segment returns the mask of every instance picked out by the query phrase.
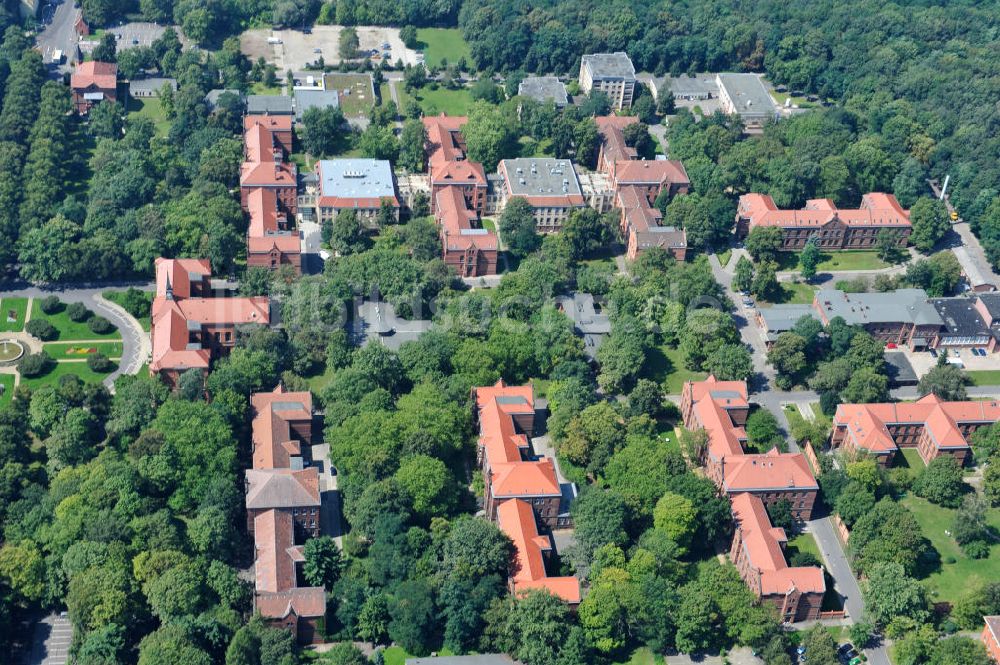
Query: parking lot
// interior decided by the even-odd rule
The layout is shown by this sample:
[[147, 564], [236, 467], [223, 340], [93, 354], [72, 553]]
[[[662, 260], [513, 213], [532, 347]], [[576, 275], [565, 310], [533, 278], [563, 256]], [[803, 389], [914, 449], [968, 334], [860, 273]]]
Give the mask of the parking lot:
[[[133, 22], [107, 28], [102, 32], [109, 32], [115, 35], [118, 50], [123, 50], [134, 47], [143, 46], [149, 46], [166, 31], [166, 26], [145, 22]], [[96, 35], [92, 35], [86, 42], [81, 43], [82, 50], [88, 50], [83, 46], [92, 42], [95, 46], [100, 40], [101, 32]], [[177, 30], [182, 42], [188, 44], [179, 30]]]
[[[290, 69], [294, 71], [302, 70], [322, 56], [324, 63], [328, 65], [340, 64], [339, 45], [340, 26], [322, 26], [316, 25], [308, 34], [295, 30], [281, 30], [257, 29], [244, 32], [241, 36], [241, 50], [252, 62], [262, 57], [282, 72]], [[388, 44], [391, 62], [401, 59], [404, 64], [417, 64], [418, 52], [405, 47], [399, 37], [399, 30], [394, 28], [358, 26], [357, 29], [361, 51], [378, 50], [381, 54], [384, 44]], [[277, 39], [281, 43], [273, 43]]]
[[27, 665], [65, 665], [68, 661], [68, 653], [72, 638], [72, 627], [67, 617], [63, 614], [51, 614], [40, 621], [35, 625], [34, 640], [31, 650], [23, 661]]

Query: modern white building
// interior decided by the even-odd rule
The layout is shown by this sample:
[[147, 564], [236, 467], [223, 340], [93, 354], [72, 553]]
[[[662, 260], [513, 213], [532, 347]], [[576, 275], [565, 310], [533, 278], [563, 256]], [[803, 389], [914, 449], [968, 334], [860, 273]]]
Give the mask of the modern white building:
[[631, 107], [635, 94], [636, 79], [634, 66], [625, 51], [606, 54], [592, 54], [582, 56], [579, 78], [580, 91], [589, 94], [594, 88], [607, 94], [614, 109], [619, 110]]

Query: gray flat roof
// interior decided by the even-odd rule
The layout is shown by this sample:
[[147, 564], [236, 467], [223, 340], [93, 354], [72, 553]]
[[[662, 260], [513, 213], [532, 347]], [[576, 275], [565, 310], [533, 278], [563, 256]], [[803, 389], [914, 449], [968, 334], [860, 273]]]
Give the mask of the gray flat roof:
[[372, 198], [395, 197], [395, 190], [390, 162], [384, 160], [366, 159], [335, 159], [333, 160], [322, 160], [319, 164], [320, 185], [322, 196], [330, 196], [350, 198]]
[[247, 109], [248, 114], [260, 114], [293, 115], [293, 105], [291, 97], [283, 95], [248, 95], [246, 99]]
[[603, 311], [599, 311], [599, 306], [595, 306], [593, 294], [582, 292], [575, 292], [568, 296], [564, 296], [557, 299], [557, 303], [568, 317], [573, 321], [576, 328], [581, 334], [607, 334], [611, 332], [611, 324], [609, 316]]
[[398, 350], [402, 344], [408, 341], [416, 341], [423, 333], [431, 328], [432, 322], [428, 320], [408, 320], [397, 317], [393, 304], [383, 301], [366, 301], [357, 307], [357, 317], [353, 323], [354, 334], [359, 342], [361, 337], [370, 340], [377, 339], [389, 349]]
[[569, 103], [565, 85], [558, 78], [551, 76], [543, 77], [526, 77], [519, 85], [518, 94], [541, 102], [552, 101], [558, 106], [564, 106]]
[[330, 107], [339, 107], [339, 95], [337, 91], [333, 90], [328, 91], [324, 90], [301, 90], [295, 92], [294, 101], [296, 119], [301, 119], [304, 113], [309, 109], [315, 107], [323, 108]]
[[791, 330], [799, 319], [803, 316], [808, 316], [818, 319], [817, 315], [810, 305], [802, 304], [780, 304], [767, 307], [760, 307], [759, 312], [769, 333], [775, 334]]
[[582, 56], [582, 65], [588, 68], [593, 79], [614, 79], [635, 80], [635, 68], [625, 51], [612, 53], [592, 54]]
[[709, 75], [699, 74], [694, 77], [690, 77], [686, 75], [675, 77], [667, 77], [664, 81], [675, 96], [682, 97], [686, 95], [700, 96], [705, 95], [717, 95], [719, 88], [714, 76]]
[[775, 103], [765, 88], [758, 75], [742, 73], [720, 73], [716, 75], [720, 86], [724, 87], [726, 91], [736, 108], [738, 113], [775, 113]]
[[848, 324], [861, 325], [884, 323], [908, 322], [918, 325], [936, 325], [943, 326], [944, 322], [933, 304], [929, 302], [926, 292], [921, 289], [899, 289], [895, 291], [885, 292], [848, 294], [835, 288], [817, 291], [816, 299], [828, 320], [836, 316], [841, 316]]
[[175, 92], [177, 89], [177, 81], [173, 78], [154, 77], [152, 78], [138, 79], [129, 81], [129, 91], [140, 90], [151, 90], [155, 92], [161, 90], [164, 85], [169, 85]]
[[545, 158], [518, 158], [503, 160], [507, 176], [510, 180], [509, 187], [513, 196], [576, 195], [583, 195], [572, 161], [567, 159]]
[[946, 330], [950, 335], [970, 336], [987, 335], [991, 334], [990, 329], [975, 308], [975, 299], [961, 297], [955, 298], [934, 298], [931, 302], [945, 323]]

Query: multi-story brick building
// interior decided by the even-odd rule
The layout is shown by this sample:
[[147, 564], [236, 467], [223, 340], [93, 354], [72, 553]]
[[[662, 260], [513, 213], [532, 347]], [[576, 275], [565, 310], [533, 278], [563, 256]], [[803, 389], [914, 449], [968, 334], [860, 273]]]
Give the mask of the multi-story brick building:
[[818, 489], [818, 485], [802, 453], [780, 453], [775, 449], [763, 454], [746, 454], [742, 445], [748, 441], [744, 427], [749, 411], [748, 393], [745, 382], [739, 381], [720, 382], [712, 375], [704, 381], [685, 383], [682, 392], [681, 411], [685, 427], [690, 430], [704, 430], [708, 440], [702, 455], [708, 477], [712, 479], [723, 493], [731, 497], [744, 492], [757, 496], [768, 506], [783, 500], [788, 501], [793, 515], [797, 520], [810, 520]]
[[772, 525], [762, 500], [753, 494], [741, 493], [732, 497], [731, 505], [735, 523], [735, 529], [729, 556], [745, 582], [761, 601], [775, 607], [784, 622], [813, 621], [819, 619], [826, 587], [823, 570], [817, 566], [789, 567], [783, 554], [787, 538], [783, 529]]
[[582, 55], [578, 84], [582, 92], [588, 94], [595, 89], [607, 94], [615, 111], [631, 107], [635, 96], [636, 79], [634, 66], [625, 52]]
[[530, 504], [520, 499], [508, 499], [499, 506], [496, 519], [501, 530], [510, 537], [515, 547], [516, 554], [515, 565], [509, 581], [510, 591], [516, 595], [525, 593], [537, 589], [542, 589], [561, 599], [572, 607], [578, 605], [582, 599], [579, 580], [572, 576], [549, 577], [546, 570], [546, 556], [554, 550], [549, 535], [541, 536], [537, 530], [535, 514]]
[[249, 219], [247, 238], [247, 267], [260, 267], [276, 269], [284, 265], [291, 266], [297, 274], [301, 273], [301, 240], [298, 231], [286, 212], [281, 209], [274, 191], [266, 188], [255, 188], [247, 195], [247, 208]]
[[481, 227], [478, 221], [485, 208], [487, 193], [487, 179], [481, 164], [466, 159], [465, 142], [460, 130], [468, 118], [441, 116], [423, 118], [428, 137], [428, 164], [432, 211], [440, 230], [443, 258], [446, 264], [453, 267], [460, 276], [467, 277], [496, 274], [498, 243], [496, 234]]
[[117, 81], [118, 67], [116, 63], [111, 63], [92, 61], [80, 62], [70, 79], [70, 85], [73, 103], [76, 112], [81, 115], [87, 114], [93, 106], [105, 101], [115, 102], [117, 98]]
[[872, 455], [884, 466], [890, 465], [898, 448], [915, 447], [926, 464], [940, 455], [951, 455], [962, 465], [971, 452], [967, 438], [979, 428], [989, 426], [1000, 419], [1000, 403], [993, 401], [944, 402], [932, 393], [912, 403], [840, 404], [835, 413], [830, 445], [852, 453], [861, 452]]
[[250, 192], [257, 188], [264, 188], [272, 191], [282, 210], [294, 216], [297, 211], [298, 179], [296, 165], [283, 160], [290, 152], [291, 143], [279, 138], [283, 132], [274, 133], [268, 126], [267, 118], [278, 119], [271, 116], [249, 116], [263, 120], [250, 121], [248, 129], [244, 133], [244, 144], [245, 160], [241, 166], [240, 183], [241, 204], [244, 210], [248, 210], [248, 199]]
[[650, 204], [642, 190], [634, 186], [628, 186], [617, 189], [616, 203], [621, 212], [620, 223], [620, 230], [626, 246], [626, 257], [630, 260], [635, 260], [643, 252], [653, 247], [659, 247], [672, 254], [677, 261], [685, 261], [687, 246], [685, 229], [662, 225], [662, 215], [658, 209]]
[[248, 132], [256, 126], [260, 126], [270, 134], [270, 141], [282, 150], [281, 159], [287, 160], [293, 152], [293, 122], [291, 116], [275, 115], [251, 115], [244, 116], [244, 132]]
[[230, 297], [228, 292], [218, 293], [212, 288], [210, 266], [207, 259], [174, 259], [158, 258], [155, 263], [156, 277], [156, 293], [152, 306], [151, 334], [152, 352], [149, 368], [151, 375], [159, 375], [169, 386], [176, 386], [181, 373], [190, 369], [198, 369], [206, 374], [212, 361], [225, 354], [235, 345], [237, 326], [254, 324], [270, 325], [270, 300], [266, 297]]
[[503, 208], [514, 197], [522, 198], [531, 206], [537, 232], [548, 233], [560, 230], [562, 224], [572, 211], [586, 207], [586, 203], [573, 163], [566, 159], [544, 158], [519, 158], [502, 160], [498, 167], [499, 182], [496, 187], [500, 200], [499, 209]]
[[390, 163], [386, 160], [360, 159], [323, 160], [316, 162], [315, 169], [319, 190], [316, 199], [316, 217], [321, 222], [334, 219], [342, 210], [354, 210], [362, 223], [372, 230], [378, 228], [378, 216], [384, 202], [390, 206], [393, 218], [398, 221], [400, 204], [396, 192], [395, 181]]
[[246, 496], [247, 528], [255, 543], [255, 609], [272, 625], [289, 629], [301, 644], [322, 641], [320, 626], [327, 610], [324, 588], [301, 586], [301, 567], [304, 562], [303, 545], [308, 538], [320, 535], [321, 501], [317, 467], [305, 466], [312, 441], [313, 410], [311, 393], [307, 392], [288, 392], [280, 385], [275, 391], [251, 395], [252, 421], [252, 468], [246, 471]]
[[757, 227], [779, 227], [782, 231], [781, 251], [800, 251], [810, 239], [815, 238], [820, 248], [825, 251], [847, 249], [875, 249], [880, 231], [885, 230], [895, 232], [899, 247], [906, 247], [911, 230], [908, 210], [904, 210], [893, 195], [882, 193], [864, 194], [859, 209], [840, 209], [829, 199], [815, 199], [807, 201], [805, 208], [798, 210], [780, 210], [769, 195], [753, 193], [740, 196], [736, 219], [736, 232], [741, 238]]

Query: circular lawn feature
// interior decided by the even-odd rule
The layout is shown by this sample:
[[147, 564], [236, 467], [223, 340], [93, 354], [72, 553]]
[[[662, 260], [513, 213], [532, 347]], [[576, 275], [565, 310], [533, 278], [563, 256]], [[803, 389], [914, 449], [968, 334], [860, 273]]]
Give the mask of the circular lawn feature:
[[25, 350], [23, 346], [20, 342], [13, 340], [7, 339], [5, 340], [0, 340], [0, 364], [4, 365], [8, 365], [13, 363], [20, 359]]

